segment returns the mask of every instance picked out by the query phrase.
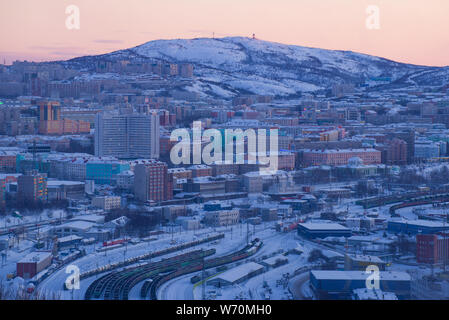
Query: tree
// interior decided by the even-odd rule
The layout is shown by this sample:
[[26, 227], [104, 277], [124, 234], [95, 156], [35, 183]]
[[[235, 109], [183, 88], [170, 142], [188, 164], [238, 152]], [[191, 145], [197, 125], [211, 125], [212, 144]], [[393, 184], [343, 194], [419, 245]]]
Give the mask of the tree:
[[323, 254], [321, 250], [317, 249], [315, 249], [311, 251], [308, 258], [308, 262], [315, 262], [320, 259], [326, 259]]

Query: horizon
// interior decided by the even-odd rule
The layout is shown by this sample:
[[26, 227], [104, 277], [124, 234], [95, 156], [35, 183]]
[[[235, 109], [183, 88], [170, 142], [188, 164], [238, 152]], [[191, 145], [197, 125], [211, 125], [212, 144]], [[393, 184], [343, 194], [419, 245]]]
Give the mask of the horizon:
[[[242, 2], [218, 0], [212, 3], [202, 0], [184, 2], [180, 0], [156, 1], [133, 0], [126, 3], [116, 0], [91, 2], [86, 0], [62, 1], [43, 0], [38, 2], [27, 0], [20, 0], [13, 2], [0, 2], [0, 62], [10, 64], [16, 60], [23, 60], [39, 62], [71, 59], [80, 56], [104, 54], [137, 46], [153, 40], [166, 39], [185, 39], [221, 37], [250, 36], [255, 32], [257, 39], [284, 44], [331, 50], [350, 51], [370, 55], [408, 64], [445, 67], [449, 65], [449, 39], [448, 35], [449, 21], [445, 15], [449, 10], [449, 2], [442, 0], [429, 0], [424, 6], [419, 0], [398, 0], [393, 2], [382, 0], [347, 0], [339, 2], [324, 0], [317, 1], [305, 0], [298, 1], [282, 0], [275, 5], [267, 0], [258, 1], [248, 0]], [[65, 10], [71, 5], [78, 6], [80, 14], [80, 28], [72, 31], [65, 26], [69, 13]], [[379, 28], [370, 29], [366, 26], [370, 6], [377, 6], [379, 10]]]

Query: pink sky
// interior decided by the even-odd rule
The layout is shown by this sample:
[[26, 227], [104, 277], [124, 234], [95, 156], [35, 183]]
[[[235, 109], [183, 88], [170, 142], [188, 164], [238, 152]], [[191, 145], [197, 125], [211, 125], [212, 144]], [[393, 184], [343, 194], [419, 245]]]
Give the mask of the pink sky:
[[[231, 36], [251, 36], [254, 32], [257, 38], [277, 42], [330, 49], [351, 50], [409, 63], [440, 66], [449, 65], [449, 0], [237, 0], [28, 0], [0, 0], [0, 61], [6, 60], [8, 64], [17, 59], [38, 61], [70, 58], [82, 55], [103, 53], [135, 46], [154, 39], [210, 37], [214, 31], [216, 37]], [[68, 30], [65, 26], [65, 7], [72, 4], [80, 8], [80, 30]], [[369, 30], [364, 26], [367, 15], [365, 11], [368, 5], [377, 5], [380, 9], [380, 30]]]

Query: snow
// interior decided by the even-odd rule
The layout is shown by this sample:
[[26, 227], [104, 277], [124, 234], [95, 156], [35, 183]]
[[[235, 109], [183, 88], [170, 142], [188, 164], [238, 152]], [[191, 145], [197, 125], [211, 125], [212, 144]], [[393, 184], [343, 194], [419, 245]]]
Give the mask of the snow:
[[[227, 99], [236, 95], [235, 90], [265, 95], [281, 95], [285, 96], [302, 92], [313, 92], [330, 86], [346, 76], [356, 79], [377, 77], [388, 73], [393, 80], [410, 73], [410, 69], [417, 72], [421, 72], [421, 68], [397, 63], [376, 57], [345, 51], [337, 51], [283, 44], [243, 37], [211, 38], [160, 40], [152, 41], [130, 49], [111, 53], [111, 57], [120, 57], [124, 55], [146, 57], [151, 59], [181, 63], [191, 63], [195, 65], [195, 78], [189, 86], [184, 88], [189, 91], [198, 92], [202, 96], [212, 94]], [[115, 74], [104, 74], [96, 78], [114, 78]]]
[[50, 252], [32, 252], [17, 262], [20, 263], [38, 263], [48, 258], [52, 255]]
[[[369, 274], [364, 271], [348, 271], [326, 270], [314, 270], [310, 272], [316, 279], [321, 280], [326, 280], [330, 279], [335, 280], [361, 280], [365, 281]], [[390, 271], [379, 271], [379, 279], [387, 281], [410, 281], [411, 279], [410, 275], [406, 272]]]
[[381, 290], [375, 289], [360, 288], [358, 289], [352, 290], [359, 300], [398, 300], [397, 295], [391, 292], [384, 292]]
[[233, 283], [238, 281], [249, 274], [253, 272], [258, 271], [263, 269], [265, 268], [261, 265], [257, 263], [252, 262], [248, 262], [248, 263], [243, 264], [229, 270], [221, 274], [216, 277], [212, 278], [214, 280], [219, 280], [217, 279], [223, 280], [229, 283]]
[[301, 223], [298, 225], [300, 225], [310, 230], [347, 230], [349, 229], [337, 223]]

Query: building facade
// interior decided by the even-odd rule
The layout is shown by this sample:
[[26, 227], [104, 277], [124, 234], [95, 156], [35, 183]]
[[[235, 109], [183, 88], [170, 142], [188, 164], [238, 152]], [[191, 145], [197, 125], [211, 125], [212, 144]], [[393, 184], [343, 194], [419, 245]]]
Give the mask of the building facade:
[[136, 114], [129, 114], [119, 115], [118, 114], [97, 114], [95, 124], [95, 156], [112, 156], [123, 159], [142, 158], [159, 158], [160, 150], [160, 133], [159, 114], [153, 113], [148, 115]]
[[172, 183], [169, 179], [168, 171], [168, 167], [166, 163], [157, 161], [148, 161], [147, 163], [137, 164], [134, 168], [135, 177], [134, 178], [134, 194], [139, 201], [145, 202], [150, 200], [152, 201], [159, 202], [172, 199]]

